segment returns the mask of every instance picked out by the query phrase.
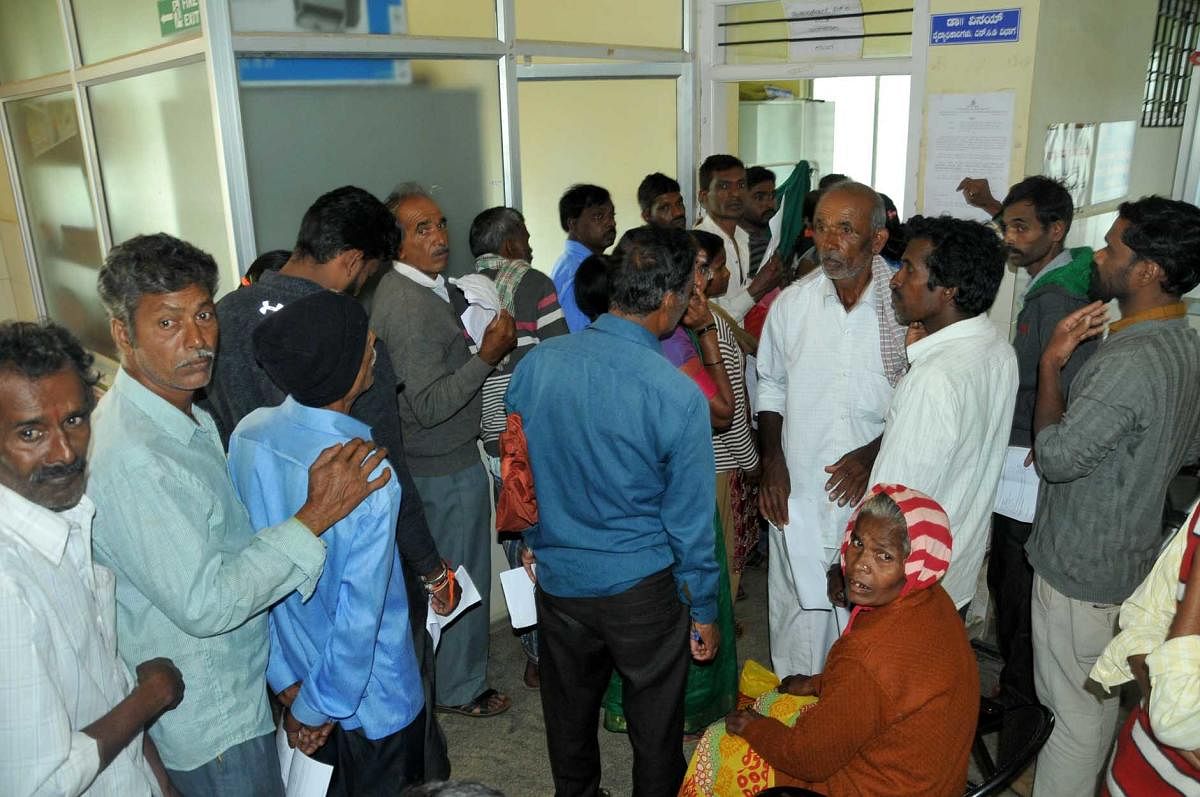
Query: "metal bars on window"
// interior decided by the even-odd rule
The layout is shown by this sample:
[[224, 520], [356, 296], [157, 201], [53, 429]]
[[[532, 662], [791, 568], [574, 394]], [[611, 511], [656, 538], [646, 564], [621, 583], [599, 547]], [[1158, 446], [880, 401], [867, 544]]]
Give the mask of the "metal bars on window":
[[1160, 0], [1153, 44], [1148, 64], [1142, 118], [1142, 127], [1178, 127], [1183, 126], [1193, 65], [1191, 59], [1200, 38], [1200, 0]]

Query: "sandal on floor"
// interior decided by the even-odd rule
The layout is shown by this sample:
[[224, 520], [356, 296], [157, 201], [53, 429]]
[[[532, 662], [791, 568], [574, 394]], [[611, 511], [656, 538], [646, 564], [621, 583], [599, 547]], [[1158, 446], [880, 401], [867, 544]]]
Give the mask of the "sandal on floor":
[[474, 718], [483, 718], [496, 716], [508, 710], [511, 706], [511, 699], [494, 689], [489, 688], [482, 693], [469, 703], [459, 706], [451, 706], [437, 705], [437, 711], [456, 714]]

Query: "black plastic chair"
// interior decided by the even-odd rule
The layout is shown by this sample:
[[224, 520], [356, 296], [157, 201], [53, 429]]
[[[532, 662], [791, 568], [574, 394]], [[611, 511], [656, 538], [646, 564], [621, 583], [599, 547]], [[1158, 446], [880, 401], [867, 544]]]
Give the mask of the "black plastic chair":
[[[999, 794], [1029, 765], [1050, 736], [1054, 725], [1054, 714], [1047, 708], [1037, 704], [1024, 704], [1006, 708], [994, 700], [982, 698], [972, 754], [976, 765], [984, 780], [978, 784], [969, 781], [965, 797], [988, 797]], [[1020, 741], [1011, 750], [1001, 753], [995, 761], [985, 743], [985, 736], [1002, 734]]]

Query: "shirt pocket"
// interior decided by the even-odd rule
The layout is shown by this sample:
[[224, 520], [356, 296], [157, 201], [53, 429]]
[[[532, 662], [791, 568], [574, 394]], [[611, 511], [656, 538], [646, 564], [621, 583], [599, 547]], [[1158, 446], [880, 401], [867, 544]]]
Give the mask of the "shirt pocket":
[[894, 391], [886, 376], [879, 372], [860, 368], [852, 369], [849, 381], [850, 393], [848, 400], [850, 414], [856, 420], [876, 425], [883, 425]]

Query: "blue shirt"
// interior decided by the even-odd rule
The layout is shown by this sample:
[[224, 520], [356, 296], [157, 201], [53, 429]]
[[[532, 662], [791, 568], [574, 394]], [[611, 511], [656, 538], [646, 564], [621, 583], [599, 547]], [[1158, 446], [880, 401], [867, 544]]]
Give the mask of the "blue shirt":
[[325, 544], [290, 515], [281, 516], [271, 528], [253, 527], [234, 490], [216, 425], [210, 415], [194, 405], [190, 417], [142, 385], [122, 368], [93, 413], [88, 492], [97, 508], [92, 534], [95, 559], [116, 573], [117, 650], [131, 670], [144, 661], [158, 656], [170, 657], [181, 672], [187, 689], [180, 706], [156, 719], [149, 731], [167, 768], [188, 771], [208, 763], [229, 748], [272, 731], [273, 722], [263, 683], [268, 657], [268, 608], [294, 591], [310, 595], [325, 562]]
[[563, 253], [556, 262], [551, 272], [551, 277], [555, 286], [559, 304], [562, 309], [570, 332], [574, 333], [588, 326], [590, 322], [588, 318], [579, 308], [576, 301], [574, 286], [576, 273], [581, 263], [593, 252], [579, 241], [568, 239]]
[[539, 524], [525, 536], [537, 558], [539, 586], [552, 595], [564, 597], [601, 597], [621, 593], [650, 575], [671, 567], [681, 596], [697, 622], [714, 622], [717, 610], [718, 566], [714, 557], [714, 461], [708, 405], [698, 387], [664, 358], [659, 341], [642, 326], [606, 313], [581, 332], [544, 341], [527, 354], [515, 370], [506, 397], [507, 409], [523, 417], [538, 504]]
[[[408, 726], [425, 705], [410, 629], [407, 599], [393, 531], [401, 501], [401, 489], [393, 473], [387, 483], [321, 536], [327, 547], [326, 565], [310, 601], [294, 594], [271, 609], [267, 681], [276, 693], [299, 681], [303, 683], [290, 711], [300, 722], [316, 726], [333, 719], [347, 729], [361, 729], [369, 739], [381, 739]], [[371, 439], [371, 427], [343, 413], [301, 405], [289, 396], [280, 406], [256, 409], [240, 422], [230, 438], [229, 467], [235, 486], [257, 528], [291, 516], [307, 499], [308, 469], [323, 449], [355, 437]]]

